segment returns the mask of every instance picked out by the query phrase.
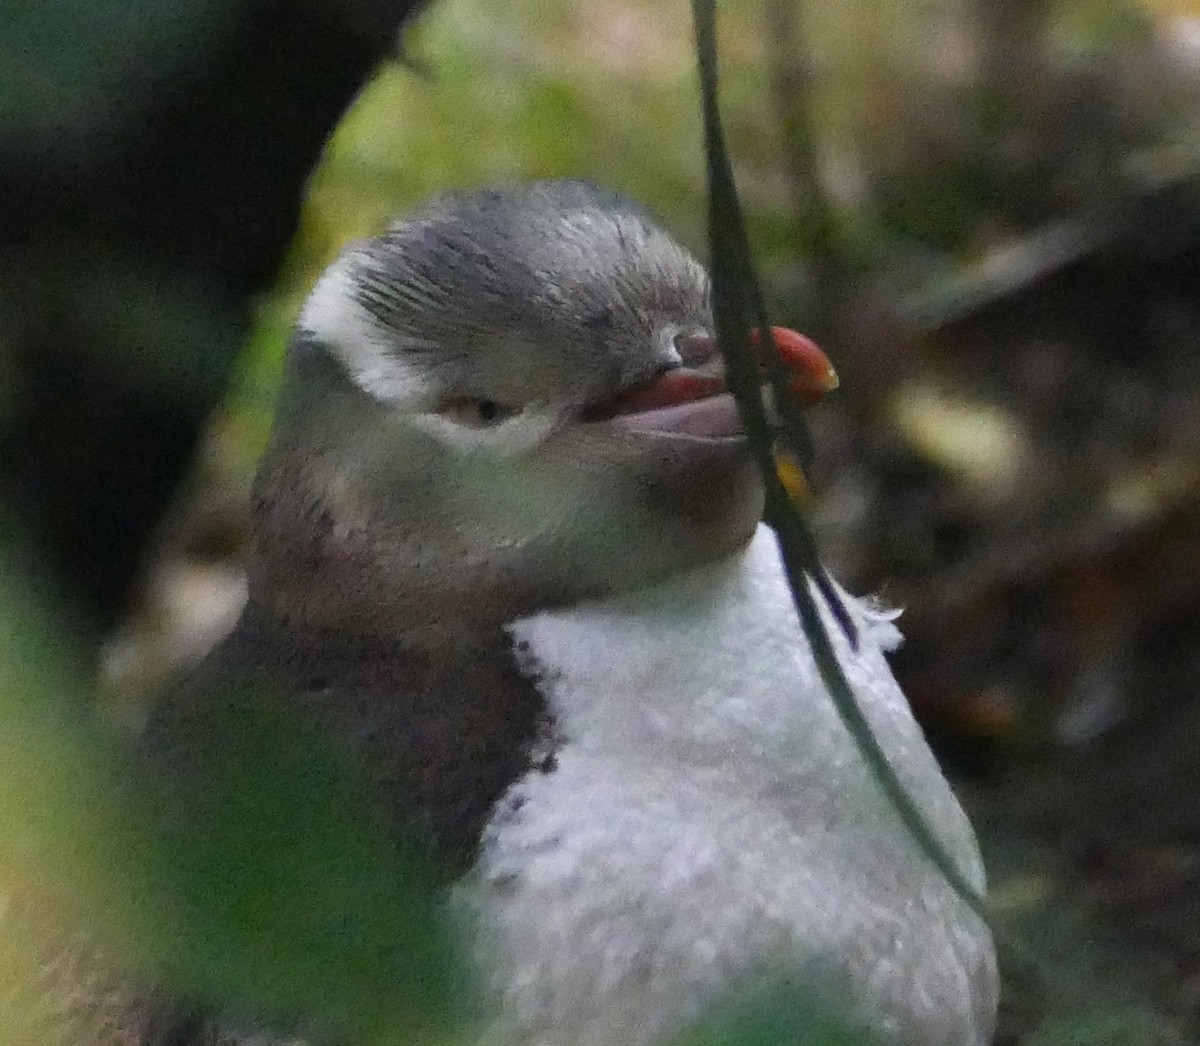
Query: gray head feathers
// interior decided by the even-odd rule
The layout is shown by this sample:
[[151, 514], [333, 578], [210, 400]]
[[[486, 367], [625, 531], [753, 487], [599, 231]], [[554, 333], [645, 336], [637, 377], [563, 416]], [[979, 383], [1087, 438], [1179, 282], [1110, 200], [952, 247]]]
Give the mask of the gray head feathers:
[[535, 364], [543, 381], [554, 372], [556, 391], [584, 397], [595, 393], [597, 382], [618, 386], [643, 375], [648, 338], [662, 335], [666, 347], [679, 328], [708, 326], [708, 282], [704, 270], [692, 256], [655, 225], [646, 210], [615, 193], [581, 181], [553, 181], [490, 190], [459, 192], [439, 197], [377, 237], [352, 244], [319, 283], [300, 317], [299, 329], [329, 348], [367, 393], [384, 402], [413, 402], [445, 382], [461, 381], [472, 368], [474, 380], [529, 383], [528, 348], [553, 347], [554, 353], [538, 352]]

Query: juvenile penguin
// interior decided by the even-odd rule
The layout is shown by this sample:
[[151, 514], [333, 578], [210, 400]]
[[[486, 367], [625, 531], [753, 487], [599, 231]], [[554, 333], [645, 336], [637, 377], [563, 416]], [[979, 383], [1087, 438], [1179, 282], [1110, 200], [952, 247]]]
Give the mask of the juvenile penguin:
[[[397, 828], [429, 837], [448, 872], [448, 896], [491, 1002], [485, 1046], [656, 1046], [688, 1027], [737, 988], [767, 977], [832, 1007], [864, 1043], [981, 1046], [990, 1040], [998, 989], [990, 934], [905, 833], [833, 709], [797, 621], [773, 534], [759, 523], [763, 495], [720, 370], [704, 268], [630, 200], [580, 181], [560, 181], [443, 196], [376, 237], [351, 244], [318, 282], [298, 319], [271, 444], [258, 476], [248, 606], [235, 632], [201, 670], [200, 679], [259, 671], [296, 707], [354, 750]], [[964, 875], [981, 891], [984, 877], [973, 834], [908, 709], [883, 655], [900, 641], [891, 615], [846, 596], [861, 641], [854, 652], [827, 619], [841, 663], [890, 761]], [[781, 350], [801, 392], [819, 394], [830, 373], [821, 353], [789, 333]], [[204, 693], [200, 683], [161, 711], [150, 742], [165, 745]]]

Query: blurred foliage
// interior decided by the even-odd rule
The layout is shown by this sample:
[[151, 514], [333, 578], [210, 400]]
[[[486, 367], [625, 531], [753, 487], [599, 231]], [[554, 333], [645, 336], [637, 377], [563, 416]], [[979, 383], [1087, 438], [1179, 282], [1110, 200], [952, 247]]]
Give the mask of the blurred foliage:
[[148, 868], [166, 884], [167, 896], [184, 911], [186, 947], [171, 955], [170, 981], [254, 1014], [286, 1019], [300, 1013], [310, 1018], [306, 1033], [316, 1039], [379, 1043], [436, 1040], [453, 1028], [452, 1016], [463, 1014], [466, 984], [443, 929], [434, 893], [434, 876], [413, 846], [398, 852], [357, 770], [327, 738], [272, 704], [263, 692], [235, 687], [207, 695], [209, 704], [190, 724], [189, 753], [202, 755], [187, 770], [187, 792], [171, 800], [152, 822], [157, 831]]
[[[186, 796], [155, 788], [159, 778], [131, 771], [125, 738], [107, 734], [81, 713], [78, 696], [93, 688], [52, 602], [9, 562], [0, 599], [0, 818], [5, 827], [0, 859], [0, 1042], [22, 1046], [78, 1041], [78, 1029], [92, 1026], [86, 1010], [145, 983], [174, 985], [188, 998], [217, 1000], [234, 1012], [282, 1017], [307, 1014], [316, 1041], [335, 1036], [365, 1043], [438, 1042], [464, 1011], [466, 982], [443, 929], [429, 869], [414, 855], [398, 858], [354, 769], [324, 737], [273, 711], [261, 693], [218, 693], [191, 727], [204, 732]], [[105, 957], [75, 980], [67, 957], [82, 949]], [[44, 990], [60, 978], [60, 995]]]
[[878, 1041], [862, 1028], [850, 1025], [834, 999], [818, 997], [785, 979], [769, 977], [732, 994], [732, 1000], [724, 1005], [717, 1004], [698, 1026], [681, 1036], [675, 1046], [779, 1046], [792, 1043], [808, 1046], [871, 1046]]
[[75, 658], [68, 629], [51, 627], [53, 603], [18, 570], [14, 534], [7, 532], [0, 586], [0, 753], [0, 817], [4, 825], [4, 845], [0, 852], [0, 1040], [22, 1046], [63, 1041], [60, 1015], [50, 1011], [38, 987], [44, 979], [40, 946], [59, 935], [63, 925], [93, 926], [98, 919], [104, 932], [127, 941], [142, 933], [149, 936], [151, 949], [158, 937], [154, 918], [142, 921], [136, 901], [146, 883], [138, 868], [126, 866], [125, 856], [143, 850], [118, 799], [116, 766], [101, 742], [79, 726], [77, 695], [89, 687]]

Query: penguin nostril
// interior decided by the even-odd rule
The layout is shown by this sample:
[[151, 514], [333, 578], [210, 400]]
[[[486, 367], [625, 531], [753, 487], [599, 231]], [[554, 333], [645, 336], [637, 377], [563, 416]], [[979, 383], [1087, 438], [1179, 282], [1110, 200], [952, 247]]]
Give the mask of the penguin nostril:
[[681, 333], [673, 339], [674, 346], [684, 364], [693, 366], [705, 364], [715, 359], [718, 355], [717, 340], [710, 334], [702, 332], [692, 332], [685, 334]]

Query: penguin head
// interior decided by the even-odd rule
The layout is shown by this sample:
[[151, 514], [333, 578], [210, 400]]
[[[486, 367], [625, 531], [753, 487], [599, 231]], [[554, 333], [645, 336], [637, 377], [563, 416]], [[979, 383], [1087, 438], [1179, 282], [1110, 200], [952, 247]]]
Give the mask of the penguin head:
[[459, 630], [640, 585], [727, 555], [748, 541], [762, 510], [762, 495], [722, 373], [712, 329], [708, 279], [703, 267], [632, 201], [584, 182], [562, 181], [446, 195], [373, 238], [351, 244], [318, 281], [300, 316], [289, 352], [275, 429], [257, 484], [258, 541], [251, 572], [251, 598], [310, 624], [391, 632]]

